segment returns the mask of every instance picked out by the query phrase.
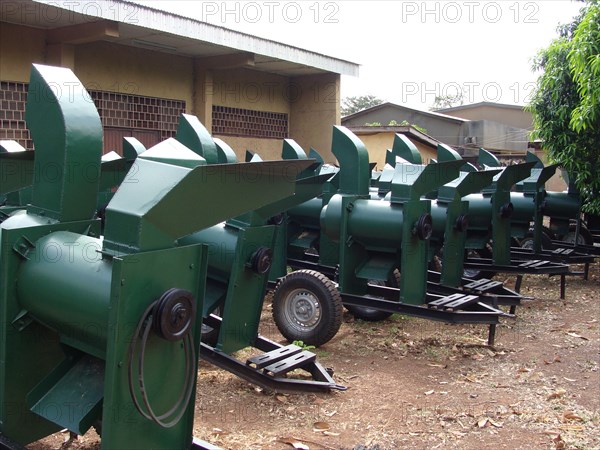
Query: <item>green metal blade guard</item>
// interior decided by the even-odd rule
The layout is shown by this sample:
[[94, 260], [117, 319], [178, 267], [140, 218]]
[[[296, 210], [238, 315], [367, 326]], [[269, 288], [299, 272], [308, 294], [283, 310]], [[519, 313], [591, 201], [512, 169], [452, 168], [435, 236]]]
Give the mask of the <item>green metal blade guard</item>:
[[220, 139], [216, 138], [212, 138], [217, 148], [218, 158], [218, 164], [226, 164], [237, 163], [238, 161], [237, 157], [233, 149], [226, 143]]
[[371, 174], [369, 162], [369, 156], [367, 150], [362, 142], [359, 138], [345, 127], [335, 126], [333, 128], [332, 151], [338, 161], [340, 169], [339, 174], [339, 190], [345, 194], [359, 195], [368, 196]]
[[527, 193], [535, 193], [544, 188], [546, 183], [555, 173], [560, 164], [555, 164], [538, 169], [537, 164], [531, 170], [531, 175], [527, 178], [517, 183], [516, 186], [517, 191]]
[[462, 160], [464, 159], [452, 148], [445, 144], [438, 144], [437, 149], [437, 162], [444, 162]]
[[[412, 164], [422, 164], [422, 158], [418, 150], [414, 144], [405, 136], [401, 134], [395, 134], [393, 143], [392, 152], [393, 156], [402, 158]], [[396, 159], [394, 158], [390, 164], [395, 167]]]
[[420, 165], [400, 164], [396, 166], [391, 191], [391, 203], [403, 203], [413, 200], [417, 200], [426, 194], [459, 177], [459, 170], [465, 161], [460, 161], [453, 161], [434, 164]]
[[502, 167], [501, 163], [495, 155], [488, 151], [480, 147], [479, 152], [478, 163], [483, 167], [488, 167], [492, 168], [497, 167]]
[[135, 160], [140, 155], [146, 151], [145, 146], [137, 139], [133, 137], [123, 137], [123, 157], [128, 160]]
[[498, 190], [502, 190], [509, 191], [516, 183], [529, 177], [531, 173], [531, 170], [535, 164], [534, 162], [528, 162], [505, 167], [504, 167], [500, 173], [495, 176], [492, 184], [481, 192], [492, 193]]
[[205, 165], [207, 164], [206, 160], [195, 152], [192, 151], [178, 141], [172, 138], [170, 138], [161, 142], [149, 149], [139, 156], [138, 161], [142, 159], [147, 160], [180, 166], [182, 167], [193, 168], [199, 165]]
[[540, 169], [544, 168], [544, 164], [542, 160], [536, 155], [533, 153], [529, 151], [527, 151], [526, 158], [526, 162], [536, 162], [536, 165], [533, 167]]
[[[308, 159], [304, 151], [299, 144], [298, 144], [292, 139], [284, 139], [283, 143], [282, 152], [282, 160], [304, 160]], [[309, 178], [319, 174], [320, 167], [322, 166], [322, 162], [318, 161], [313, 161], [313, 164], [306, 169], [303, 173], [299, 175], [299, 179], [305, 178]], [[320, 157], [317, 152], [313, 152], [315, 153]]]
[[219, 163], [217, 147], [209, 133], [196, 116], [186, 114], [182, 114], [179, 123], [175, 139], [193, 151], [206, 160], [207, 164], [215, 164]]
[[[98, 112], [82, 84], [70, 69], [33, 64], [31, 71], [26, 111], [26, 120], [33, 139], [36, 144], [32, 202], [27, 211], [37, 214], [42, 214], [53, 219], [66, 222], [90, 219], [95, 213], [99, 182], [103, 132]], [[57, 175], [50, 178], [45, 172], [53, 167]]]
[[438, 191], [438, 199], [444, 201], [450, 202], [455, 201], [459, 201], [464, 197], [470, 194], [479, 192], [484, 188], [488, 186], [492, 183], [493, 179], [501, 170], [499, 169], [491, 169], [477, 172], [460, 172], [460, 176], [456, 179], [442, 186]]
[[311, 147], [308, 155], [310, 159], [314, 159], [321, 164], [324, 164], [324, 160], [323, 158], [317, 150]]
[[178, 238], [217, 224], [229, 218], [264, 206], [293, 194], [296, 176], [313, 161], [280, 161], [257, 163], [213, 165], [198, 166], [192, 169], [138, 158], [135, 182], [123, 183], [107, 207], [104, 246], [104, 250], [113, 253], [129, 253], [173, 247]]

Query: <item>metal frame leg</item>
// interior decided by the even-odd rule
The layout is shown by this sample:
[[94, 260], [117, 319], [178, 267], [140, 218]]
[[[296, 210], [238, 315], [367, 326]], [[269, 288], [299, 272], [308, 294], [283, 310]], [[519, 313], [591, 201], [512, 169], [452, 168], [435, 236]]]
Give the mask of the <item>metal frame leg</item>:
[[488, 346], [494, 346], [495, 341], [496, 329], [496, 324], [491, 324], [489, 325], [488, 340]]
[[522, 274], [518, 274], [516, 279], [515, 288], [515, 292], [520, 293], [523, 277], [523, 275]]
[[566, 276], [563, 274], [561, 274], [560, 285], [560, 298], [561, 300], [565, 300], [566, 294]]
[[584, 268], [584, 276], [583, 278], [586, 282], [589, 278], [589, 273], [590, 263], [585, 263]]

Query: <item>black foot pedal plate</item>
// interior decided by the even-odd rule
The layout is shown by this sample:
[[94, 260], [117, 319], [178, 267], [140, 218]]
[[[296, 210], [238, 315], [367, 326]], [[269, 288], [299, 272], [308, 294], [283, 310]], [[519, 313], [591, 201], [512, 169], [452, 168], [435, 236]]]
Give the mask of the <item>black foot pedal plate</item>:
[[479, 300], [479, 296], [473, 295], [468, 295], [457, 293], [448, 296], [437, 299], [428, 303], [428, 307], [447, 309], [455, 310], [462, 309], [471, 304], [477, 303]]
[[[200, 346], [200, 354], [201, 358], [247, 381], [272, 391], [293, 393], [304, 392], [325, 392], [333, 390], [347, 390], [344, 386], [337, 384], [332, 377], [334, 371], [325, 368], [316, 361], [317, 357], [314, 353], [307, 351], [296, 345], [283, 346], [262, 336], [258, 335], [252, 347], [264, 353], [248, 359], [245, 363], [231, 355], [222, 352], [206, 343], [202, 342]], [[294, 377], [286, 377], [286, 374], [296, 369], [303, 369], [312, 379], [302, 379]], [[207, 325], [218, 330], [222, 320], [215, 316], [211, 315], [204, 320]]]
[[483, 293], [494, 289], [498, 287], [503, 285], [503, 283], [499, 281], [491, 280], [483, 278], [483, 279], [474, 280], [473, 282], [468, 283], [463, 286], [463, 288]]
[[257, 369], [262, 369], [265, 374], [275, 377], [283, 375], [298, 368], [301, 368], [307, 364], [312, 363], [316, 360], [316, 355], [293, 344], [280, 348], [261, 355], [250, 358], [246, 361], [246, 365], [253, 367]]

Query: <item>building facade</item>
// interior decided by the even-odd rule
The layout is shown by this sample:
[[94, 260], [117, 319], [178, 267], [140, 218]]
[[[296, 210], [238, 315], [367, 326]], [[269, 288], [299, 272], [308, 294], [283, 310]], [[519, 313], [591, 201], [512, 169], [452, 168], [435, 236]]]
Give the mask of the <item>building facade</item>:
[[328, 161], [335, 161], [330, 149], [332, 126], [340, 123], [340, 75], [358, 75], [358, 66], [353, 63], [124, 1], [81, 2], [33, 0], [7, 0], [0, 3], [0, 139], [15, 139], [30, 150], [33, 146], [24, 118], [29, 74], [32, 63], [69, 67], [84, 84], [99, 112], [105, 131], [104, 150], [121, 152], [123, 136], [135, 136], [147, 147], [174, 135], [181, 112], [196, 115], [212, 134], [228, 143], [242, 159], [247, 149], [258, 152], [265, 159], [280, 158], [282, 138], [294, 138], [305, 150], [312, 146], [318, 149]]

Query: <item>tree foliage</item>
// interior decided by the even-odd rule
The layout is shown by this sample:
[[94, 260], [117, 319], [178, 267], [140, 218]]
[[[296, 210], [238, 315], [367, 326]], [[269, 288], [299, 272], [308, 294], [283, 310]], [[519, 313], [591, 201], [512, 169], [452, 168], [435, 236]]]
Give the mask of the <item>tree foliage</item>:
[[341, 116], [347, 116], [371, 107], [379, 105], [385, 102], [381, 99], [373, 95], [364, 95], [362, 96], [353, 96], [347, 97], [342, 100], [341, 111]]
[[597, 0], [587, 1], [579, 16], [571, 23], [558, 28], [559, 37], [537, 55], [534, 60], [534, 70], [544, 70], [538, 80], [536, 89], [529, 107], [534, 117], [534, 136], [542, 139], [552, 161], [560, 164], [572, 176], [586, 203], [585, 209], [590, 212], [600, 213], [600, 6]]
[[431, 112], [432, 111], [449, 108], [456, 106], [461, 106], [464, 102], [464, 92], [458, 90], [456, 94], [440, 95], [435, 97], [433, 105], [429, 108]]

